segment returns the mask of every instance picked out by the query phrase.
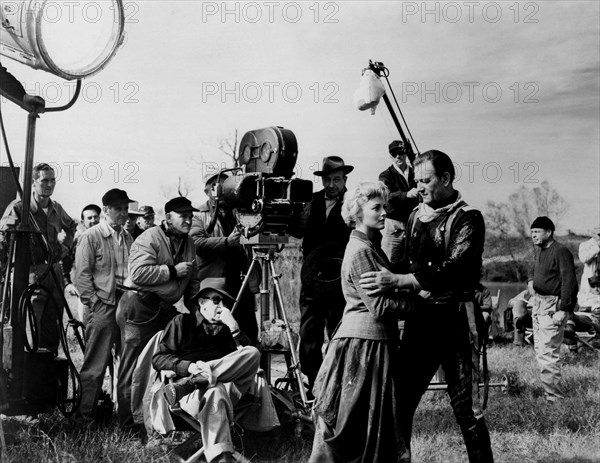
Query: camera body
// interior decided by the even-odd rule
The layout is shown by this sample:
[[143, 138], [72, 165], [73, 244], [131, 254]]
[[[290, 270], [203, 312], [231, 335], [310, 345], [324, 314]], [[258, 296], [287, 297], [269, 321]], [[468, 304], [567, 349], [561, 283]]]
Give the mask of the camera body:
[[240, 165], [245, 167], [245, 173], [229, 177], [222, 184], [222, 197], [229, 208], [233, 209], [238, 225], [243, 231], [243, 244], [280, 244], [288, 242], [290, 229], [306, 204], [312, 200], [312, 181], [292, 177], [298, 153], [298, 146], [294, 133], [282, 127], [268, 127], [247, 132], [241, 139], [239, 150]]
[[239, 152], [239, 157], [240, 165], [245, 167], [245, 173], [261, 173], [267, 175], [281, 176], [287, 178], [291, 178], [293, 174], [293, 170], [296, 163], [298, 152], [298, 147], [296, 138], [292, 131], [284, 128], [274, 126], [250, 131], [245, 134], [240, 141]]

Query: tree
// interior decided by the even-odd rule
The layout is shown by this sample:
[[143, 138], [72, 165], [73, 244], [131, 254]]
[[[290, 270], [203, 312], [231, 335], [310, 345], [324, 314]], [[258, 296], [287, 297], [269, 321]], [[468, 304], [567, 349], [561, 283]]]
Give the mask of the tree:
[[568, 204], [552, 186], [545, 179], [539, 186], [532, 189], [522, 186], [517, 190], [509, 195], [508, 202], [501, 202], [487, 201], [484, 214], [486, 221], [486, 256], [496, 262], [505, 262], [509, 264], [513, 273], [519, 281], [523, 281], [527, 264], [533, 257], [533, 251], [530, 240], [530, 225], [537, 216], [548, 216], [558, 226], [568, 210]]
[[178, 183], [176, 193], [173, 186], [166, 186], [164, 185], [160, 187], [161, 193], [164, 198], [169, 199], [178, 196], [186, 197], [195, 189], [191, 180], [178, 176]]
[[238, 143], [238, 129], [235, 129], [233, 135], [222, 138], [218, 140], [218, 149], [233, 161], [233, 167], [239, 167], [239, 152], [236, 151]]

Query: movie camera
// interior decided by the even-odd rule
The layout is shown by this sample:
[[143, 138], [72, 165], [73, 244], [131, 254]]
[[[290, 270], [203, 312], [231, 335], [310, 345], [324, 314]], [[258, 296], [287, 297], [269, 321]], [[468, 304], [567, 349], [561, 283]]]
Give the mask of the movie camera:
[[243, 230], [243, 244], [283, 244], [288, 242], [289, 231], [295, 219], [301, 212], [305, 204], [312, 200], [312, 181], [292, 177], [298, 154], [298, 144], [293, 131], [281, 127], [269, 127], [248, 132], [242, 137], [239, 148], [239, 164], [245, 167], [245, 172], [229, 177], [223, 182], [221, 196], [227, 207], [233, 210], [239, 227]]

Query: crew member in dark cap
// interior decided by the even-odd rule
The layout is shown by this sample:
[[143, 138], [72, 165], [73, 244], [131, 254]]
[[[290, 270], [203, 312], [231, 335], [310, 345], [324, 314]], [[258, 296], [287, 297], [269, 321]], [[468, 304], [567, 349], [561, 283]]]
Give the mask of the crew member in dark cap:
[[[227, 286], [233, 295], [237, 296], [242, 284], [241, 274], [245, 274], [251, 262], [245, 248], [240, 242], [241, 232], [236, 226], [236, 221], [232, 209], [220, 198], [216, 218], [217, 202], [216, 188], [228, 177], [227, 173], [215, 173], [211, 172], [205, 175], [205, 186], [204, 191], [208, 197], [206, 203], [202, 204], [198, 213], [194, 214], [190, 235], [193, 239], [196, 246], [199, 280], [210, 277], [225, 278]], [[248, 288], [241, 296], [241, 301], [234, 315], [242, 330], [249, 338], [252, 343], [257, 343], [258, 329], [255, 312], [254, 294], [259, 292], [259, 288], [261, 277], [259, 269], [250, 277]]]
[[313, 198], [303, 213], [305, 223], [299, 234], [303, 236], [303, 264], [301, 272], [302, 284], [300, 299], [301, 322], [300, 329], [300, 346], [299, 353], [302, 372], [307, 376], [311, 389], [322, 362], [322, 347], [324, 340], [324, 329], [326, 328], [330, 339], [342, 316], [345, 304], [345, 300], [341, 288], [341, 264], [345, 248], [348, 242], [351, 230], [344, 221], [341, 215], [343, 200], [346, 189], [347, 175], [355, 168], [338, 156], [328, 156], [323, 159], [322, 169], [313, 174], [322, 178], [324, 189], [313, 194]]
[[391, 166], [380, 174], [379, 178], [388, 188], [390, 193], [386, 207], [386, 223], [381, 244], [382, 249], [386, 254], [392, 265], [392, 269], [400, 262], [403, 246], [406, 223], [411, 212], [418, 205], [418, 194], [412, 166], [409, 161], [409, 157], [413, 157], [412, 147], [400, 140], [394, 140], [389, 145], [389, 153], [392, 160]]
[[111, 189], [102, 198], [104, 217], [99, 224], [88, 229], [79, 237], [75, 258], [75, 269], [74, 282], [83, 305], [83, 321], [85, 325], [85, 334], [86, 346], [84, 358], [80, 373], [82, 392], [81, 404], [75, 417], [85, 423], [94, 421], [96, 407], [104, 377], [104, 373], [113, 358], [111, 351], [116, 355], [120, 349], [120, 334], [116, 319], [116, 309], [123, 292], [122, 288], [127, 277], [127, 267], [130, 249], [133, 239], [123, 226], [127, 218], [129, 205], [132, 201], [124, 190]]
[[555, 224], [547, 217], [543, 216], [535, 219], [531, 225], [531, 235], [534, 245], [540, 248], [536, 261], [533, 276], [533, 280], [529, 282], [531, 297], [535, 352], [540, 370], [541, 380], [544, 388], [547, 401], [554, 402], [564, 397], [559, 384], [561, 377], [559, 358], [560, 346], [563, 340], [565, 327], [570, 316], [573, 312], [577, 301], [577, 292], [578, 288], [575, 271], [573, 255], [567, 248], [554, 239]]
[[164, 328], [177, 313], [174, 305], [183, 295], [185, 307], [193, 313], [198, 307], [198, 301], [192, 297], [200, 291], [195, 260], [195, 246], [189, 234], [193, 213], [198, 211], [186, 197], [178, 197], [168, 201], [164, 208], [166, 215], [165, 222], [144, 232], [132, 245], [129, 261], [129, 278], [126, 285], [129, 289], [120, 301], [118, 318], [123, 333], [121, 357], [119, 368], [117, 389], [119, 424], [122, 429], [145, 436], [143, 423], [134, 421], [134, 412], [142, 404], [132, 403], [131, 394], [132, 378], [138, 356], [153, 335]]
[[137, 202], [134, 202], [130, 207], [128, 213], [128, 217], [124, 227], [132, 236], [135, 242], [136, 238], [141, 235], [144, 230], [138, 226], [138, 219], [145, 214], [137, 209]]
[[144, 231], [155, 226], [155, 214], [154, 209], [150, 206], [141, 206], [137, 211], [142, 214], [137, 219], [137, 224], [140, 229]]

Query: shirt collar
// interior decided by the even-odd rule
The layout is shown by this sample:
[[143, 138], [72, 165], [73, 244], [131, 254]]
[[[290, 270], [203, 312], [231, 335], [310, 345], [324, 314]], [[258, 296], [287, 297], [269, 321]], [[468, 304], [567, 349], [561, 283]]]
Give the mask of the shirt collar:
[[[36, 199], [33, 193], [32, 192], [30, 207], [32, 212], [34, 213], [41, 209], [43, 209], [42, 208]], [[54, 208], [53, 202], [50, 198], [49, 200], [48, 207], [48, 213], [50, 213], [50, 211], [55, 209]]]
[[98, 225], [104, 237], [113, 236], [115, 235], [118, 236], [120, 235], [124, 237], [126, 232], [122, 227], [120, 232], [118, 232], [113, 228], [109, 225], [106, 219], [102, 219]]

